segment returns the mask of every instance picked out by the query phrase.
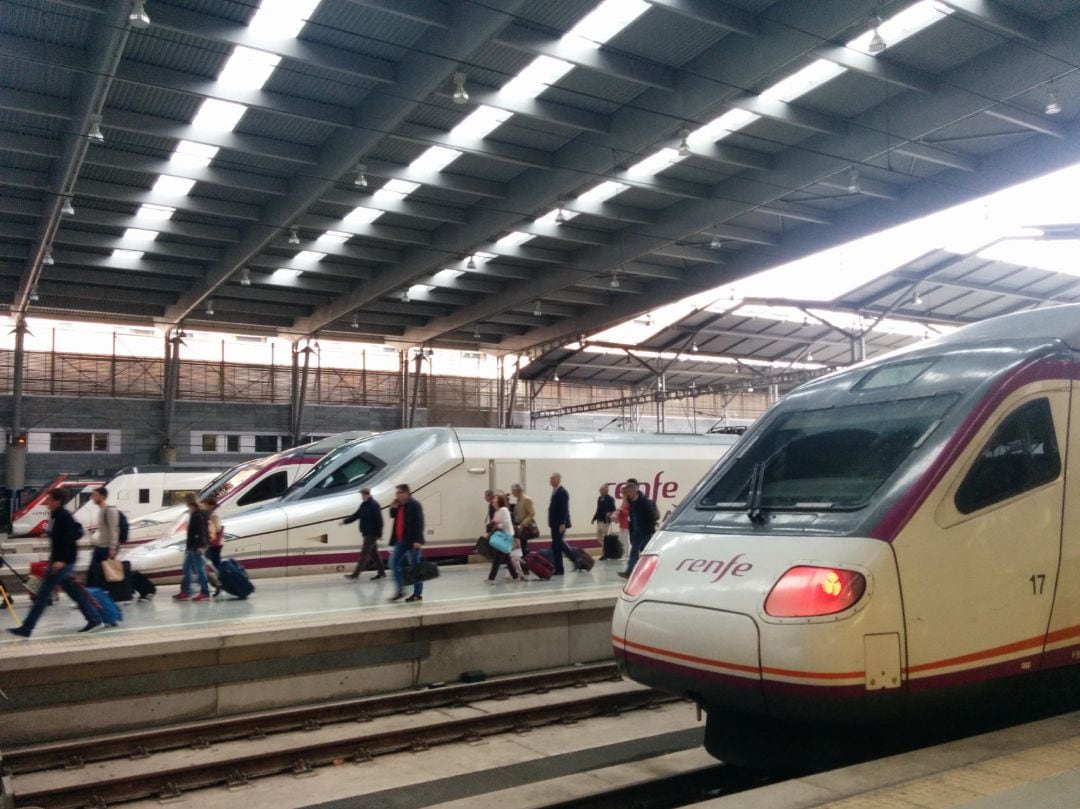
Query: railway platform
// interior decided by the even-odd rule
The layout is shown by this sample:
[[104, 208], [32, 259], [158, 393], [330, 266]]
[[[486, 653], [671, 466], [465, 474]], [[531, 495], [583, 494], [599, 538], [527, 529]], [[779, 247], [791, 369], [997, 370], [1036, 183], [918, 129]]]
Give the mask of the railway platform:
[[[0, 641], [0, 717], [7, 744], [26, 744], [371, 694], [459, 681], [464, 673], [508, 674], [610, 659], [610, 616], [622, 582], [617, 575], [624, 562], [597, 562], [594, 570], [541, 581], [484, 583], [487, 565], [445, 567], [440, 578], [426, 584], [423, 603], [389, 602], [396, 589], [392, 579], [348, 581], [339, 575], [255, 580], [257, 591], [245, 602], [229, 598], [198, 603], [173, 601], [174, 586], [162, 585], [153, 601], [131, 603], [120, 626], [79, 635], [83, 620], [65, 596], [44, 615], [30, 641], [4, 634]], [[23, 616], [29, 603], [18, 598], [16, 607]], [[0, 626], [15, 625], [5, 611]]]

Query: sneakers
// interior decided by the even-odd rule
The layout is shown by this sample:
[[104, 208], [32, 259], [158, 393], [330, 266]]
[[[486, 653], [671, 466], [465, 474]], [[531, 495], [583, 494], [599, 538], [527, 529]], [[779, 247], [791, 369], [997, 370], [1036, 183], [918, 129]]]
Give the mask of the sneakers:
[[620, 571], [616, 574], [621, 578], [625, 579], [629, 578], [630, 574], [629, 572], [624, 571]]
[[399, 592], [389, 599], [392, 603], [400, 600], [404, 598], [405, 596], [404, 592], [399, 591]]
[[173, 599], [179, 601], [187, 601], [192, 599], [189, 594], [185, 592], [181, 592], [173, 596]]
[[154, 593], [148, 593], [140, 596], [138, 600], [140, 602], [147, 602], [151, 601], [154, 597]]
[[214, 590], [214, 591], [211, 595], [212, 598], [216, 598], [220, 596], [221, 592], [222, 592], [220, 588], [219, 588]]
[[30, 638], [32, 632], [23, 626], [21, 626], [17, 628], [8, 628], [7, 631], [14, 636], [26, 639]]
[[345, 573], [344, 578], [348, 580], [355, 581], [359, 578], [359, 574], [353, 574], [346, 574]]
[[371, 578], [372, 581], [384, 578], [386, 578], [386, 574], [385, 572], [381, 572]]
[[416, 602], [420, 602], [424, 599], [419, 595], [412, 595], [405, 599], [406, 603]]
[[99, 628], [103, 625], [101, 621], [90, 621], [81, 629], [77, 631], [80, 633], [88, 633], [93, 631]]
[[208, 601], [210, 598], [209, 594], [201, 592], [189, 600], [195, 602]]

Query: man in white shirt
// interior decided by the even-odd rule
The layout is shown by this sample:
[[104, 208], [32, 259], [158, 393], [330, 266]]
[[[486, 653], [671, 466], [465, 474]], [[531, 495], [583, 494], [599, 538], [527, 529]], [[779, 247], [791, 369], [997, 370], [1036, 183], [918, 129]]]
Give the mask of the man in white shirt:
[[90, 536], [92, 554], [85, 580], [92, 586], [98, 586], [104, 579], [101, 569], [104, 560], [116, 557], [119, 548], [120, 528], [120, 517], [116, 507], [107, 505], [108, 490], [104, 487], [98, 487], [91, 493], [90, 498], [99, 508], [99, 523], [97, 531]]

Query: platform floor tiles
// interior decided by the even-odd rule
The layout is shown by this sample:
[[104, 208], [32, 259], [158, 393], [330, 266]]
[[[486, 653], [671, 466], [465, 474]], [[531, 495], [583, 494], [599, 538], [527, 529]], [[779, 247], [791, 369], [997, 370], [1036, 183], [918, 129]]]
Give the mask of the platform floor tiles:
[[[257, 624], [288, 619], [364, 614], [388, 614], [392, 611], [411, 611], [462, 606], [495, 599], [517, 602], [553, 596], [564, 597], [606, 592], [614, 595], [624, 582], [616, 574], [625, 567], [625, 562], [598, 562], [590, 573], [569, 571], [563, 576], [541, 581], [504, 582], [502, 569], [494, 586], [484, 584], [489, 565], [446, 566], [438, 579], [426, 583], [422, 603], [389, 602], [397, 589], [391, 577], [371, 582], [369, 572], [356, 581], [345, 580], [341, 574], [281, 578], [253, 579], [258, 589], [247, 601], [224, 596], [207, 602], [176, 602], [172, 597], [180, 588], [176, 585], [162, 585], [151, 602], [135, 602], [123, 608], [124, 618], [120, 625], [92, 632], [89, 638], [102, 639], [123, 633], [125, 637], [168, 629]], [[85, 623], [66, 595], [61, 595], [59, 602], [47, 610], [35, 630], [30, 643], [51, 639], [71, 639]], [[16, 625], [9, 612], [1, 610], [0, 627], [9, 628]], [[29, 600], [16, 598], [16, 609], [20, 617], [27, 615]], [[0, 645], [27, 642], [0, 631]]]

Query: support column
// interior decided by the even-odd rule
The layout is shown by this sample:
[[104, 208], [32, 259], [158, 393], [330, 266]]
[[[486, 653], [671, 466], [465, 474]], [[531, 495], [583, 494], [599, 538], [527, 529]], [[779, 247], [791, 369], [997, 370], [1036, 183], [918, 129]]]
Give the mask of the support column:
[[519, 380], [521, 367], [521, 359], [519, 355], [516, 359], [514, 372], [511, 381], [507, 399], [504, 422], [504, 427], [509, 428], [513, 427], [513, 413]]
[[664, 433], [666, 424], [666, 375], [662, 373], [657, 376], [657, 410], [656, 414], [657, 424], [657, 433]]
[[401, 349], [399, 353], [400, 397], [400, 428], [408, 427], [409, 378], [408, 355], [408, 349]]
[[5, 465], [5, 486], [9, 494], [9, 515], [14, 513], [14, 493], [25, 486], [26, 467], [27, 439], [23, 426], [23, 390], [25, 359], [25, 347], [24, 342], [27, 329], [25, 319], [19, 318], [15, 325], [15, 347], [13, 361], [11, 425], [7, 438]]
[[411, 403], [409, 408], [407, 424], [410, 428], [414, 426], [415, 414], [420, 386], [420, 381], [424, 356], [424, 352], [422, 348], [417, 351], [415, 359], [415, 372], [411, 397]]
[[[306, 402], [310, 362], [312, 350], [309, 340], [303, 349], [299, 348], [298, 342], [293, 344], [293, 382], [292, 389], [290, 433], [293, 446], [298, 446], [303, 436], [303, 420]], [[301, 366], [299, 356], [303, 353], [303, 361]]]
[[182, 330], [173, 329], [166, 332], [165, 341], [165, 355], [163, 389], [163, 419], [162, 440], [159, 456], [160, 463], [171, 465], [176, 462], [176, 449], [174, 437], [175, 405], [178, 394], [179, 376], [179, 354]]

